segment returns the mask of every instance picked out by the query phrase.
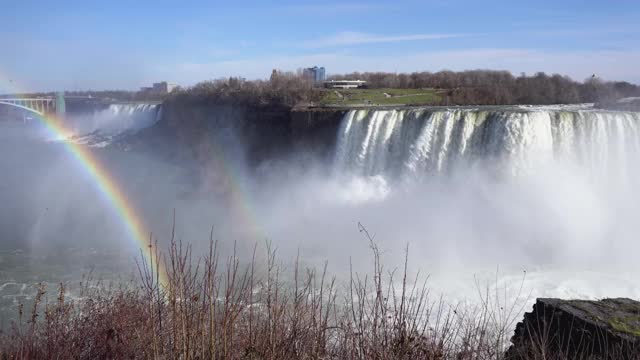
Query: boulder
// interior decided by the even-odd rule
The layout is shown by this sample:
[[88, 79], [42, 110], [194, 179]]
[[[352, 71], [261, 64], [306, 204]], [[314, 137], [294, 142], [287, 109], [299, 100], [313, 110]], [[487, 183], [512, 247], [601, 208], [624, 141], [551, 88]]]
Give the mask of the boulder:
[[541, 298], [536, 301], [532, 312], [525, 314], [523, 321], [517, 324], [514, 335], [511, 340], [512, 344], [506, 355], [506, 359], [547, 359], [551, 358], [572, 359], [640, 359], [640, 302], [625, 298], [605, 299], [599, 301], [577, 300], [568, 300]]

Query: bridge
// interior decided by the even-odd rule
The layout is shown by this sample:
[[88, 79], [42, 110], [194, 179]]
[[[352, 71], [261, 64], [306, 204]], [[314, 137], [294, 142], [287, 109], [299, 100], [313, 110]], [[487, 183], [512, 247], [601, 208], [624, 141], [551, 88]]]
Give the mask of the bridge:
[[49, 114], [55, 114], [58, 116], [63, 116], [66, 110], [64, 93], [57, 93], [55, 97], [22, 98], [0, 98], [0, 106], [7, 106], [33, 113], [37, 115], [42, 116]]

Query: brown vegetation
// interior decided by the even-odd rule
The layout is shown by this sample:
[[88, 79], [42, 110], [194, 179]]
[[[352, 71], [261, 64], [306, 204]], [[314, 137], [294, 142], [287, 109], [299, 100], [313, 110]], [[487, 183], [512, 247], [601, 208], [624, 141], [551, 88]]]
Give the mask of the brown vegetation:
[[[332, 79], [357, 79], [367, 81], [368, 88], [427, 89], [438, 89], [442, 95], [440, 102], [429, 105], [488, 105], [543, 104], [606, 103], [623, 97], [640, 96], [640, 87], [626, 82], [605, 82], [594, 76], [581, 83], [577, 82], [566, 76], [537, 73], [532, 76], [521, 75], [516, 77], [507, 71], [475, 70], [458, 72], [453, 71], [402, 73], [354, 73], [343, 75], [333, 75]], [[299, 74], [279, 72], [275, 71], [269, 81], [258, 80], [252, 81], [234, 77], [202, 82], [190, 88], [175, 91], [168, 97], [168, 101], [195, 103], [238, 104], [258, 106], [270, 105], [291, 106], [317, 103], [326, 97], [328, 91], [314, 87], [312, 83]]]
[[442, 301], [432, 302], [424, 282], [409, 278], [406, 265], [397, 279], [395, 272], [384, 269], [376, 245], [371, 241], [374, 263], [372, 276], [352, 273], [348, 284], [341, 286], [328, 274], [326, 265], [322, 270], [300, 269], [297, 262], [288, 274], [277, 262], [275, 251], [267, 244], [265, 263], [260, 265], [255, 253], [248, 266], [242, 266], [234, 254], [222, 260], [215, 242], [211, 242], [209, 253], [201, 259], [193, 258], [190, 247], [173, 241], [165, 262], [169, 280], [165, 287], [159, 285], [159, 261], [162, 257], [157, 248], [150, 264], [140, 263], [140, 281], [134, 286], [103, 290], [85, 287], [80, 301], [70, 302], [65, 299], [65, 287], [61, 285], [57, 300], [51, 303], [45, 301], [46, 289], [41, 288], [33, 306], [24, 314], [21, 308], [20, 319], [11, 330], [2, 336], [0, 347], [4, 358], [178, 358], [255, 359], [346, 358], [369, 359], [426, 358], [494, 358], [502, 352], [510, 324], [498, 324], [498, 318], [510, 322], [516, 319], [503, 319], [495, 316], [496, 304], [483, 303], [480, 310], [445, 306]]
[[[178, 242], [172, 242], [165, 262], [169, 280], [165, 287], [159, 284], [159, 261], [163, 258], [156, 246], [151, 262], [139, 264], [140, 279], [135, 285], [110, 288], [85, 286], [81, 300], [73, 302], [65, 299], [65, 287], [61, 284], [55, 302], [46, 301], [46, 289], [40, 288], [34, 303], [28, 310], [20, 309], [20, 319], [0, 339], [0, 357], [10, 359], [33, 359], [48, 358], [71, 359], [173, 358], [190, 359], [503, 359], [515, 322], [523, 309], [497, 291], [492, 295], [478, 286], [480, 300], [477, 306], [452, 306], [439, 299], [431, 299], [426, 283], [417, 275], [410, 278], [406, 263], [399, 273], [383, 266], [377, 246], [364, 228], [360, 228], [370, 242], [373, 261], [372, 273], [368, 275], [351, 272], [350, 280], [343, 287], [327, 273], [326, 265], [321, 271], [299, 268], [298, 261], [288, 273], [277, 263], [275, 250], [267, 243], [265, 264], [256, 260], [256, 250], [248, 266], [242, 266], [236, 254], [222, 259], [215, 242], [211, 242], [208, 254], [202, 258], [195, 258], [190, 247]], [[565, 359], [569, 357], [542, 352], [536, 359]]]
[[311, 82], [300, 75], [294, 73], [274, 72], [268, 81], [260, 80], [248, 81], [242, 78], [234, 77], [201, 82], [187, 89], [175, 91], [168, 97], [167, 101], [174, 102], [208, 104], [234, 104], [256, 106], [286, 106], [291, 107], [303, 103], [311, 103], [319, 101], [323, 95], [322, 91], [314, 87]]
[[[458, 72], [453, 71], [401, 73], [352, 73], [344, 75], [333, 75], [332, 79], [355, 79], [366, 80], [368, 88], [425, 89], [435, 89], [443, 91], [442, 101], [430, 105], [492, 105], [597, 103], [606, 104], [620, 98], [640, 96], [640, 86], [624, 82], [606, 82], [594, 76], [581, 83], [559, 74], [548, 75], [542, 72], [529, 76], [522, 74], [517, 77], [507, 71], [474, 70]], [[113, 99], [120, 101], [136, 101], [163, 100], [175, 102], [207, 104], [229, 104], [259, 106], [283, 106], [290, 107], [302, 104], [319, 103], [326, 95], [326, 91], [316, 87], [301, 75], [296, 73], [275, 71], [269, 80], [248, 80], [238, 77], [233, 77], [204, 81], [188, 88], [177, 88], [172, 93], [161, 96], [129, 91], [79, 91], [67, 93], [74, 96], [91, 95], [95, 98]], [[28, 97], [47, 95], [53, 96], [53, 92], [45, 94], [24, 94]]]
[[[550, 75], [540, 72], [530, 76], [523, 74], [517, 77], [508, 71], [474, 70], [457, 72], [445, 70], [433, 73], [429, 72], [397, 73], [375, 72], [353, 73], [341, 75], [333, 75], [329, 79], [339, 79], [366, 80], [368, 88], [425, 89], [437, 89], [443, 94], [441, 102], [429, 105], [498, 105], [533, 104], [609, 103], [619, 98], [640, 96], [640, 86], [621, 81], [616, 82], [604, 81], [594, 76], [581, 82], [577, 82], [568, 77], [557, 74]], [[314, 86], [301, 72], [283, 72], [274, 70], [269, 80], [249, 80], [239, 77], [232, 77], [204, 81], [187, 88], [177, 88], [169, 94], [159, 95], [133, 91], [80, 91], [68, 92], [67, 95], [82, 96], [90, 95], [96, 98], [123, 101], [152, 101], [163, 100], [173, 102], [208, 104], [228, 104], [258, 106], [280, 106], [291, 107], [303, 104], [316, 104], [326, 97], [327, 91]], [[45, 96], [53, 96], [53, 93], [22, 94], [26, 97]]]
[[624, 97], [640, 96], [640, 87], [626, 82], [605, 82], [594, 76], [587, 79], [582, 83], [577, 82], [568, 77], [556, 74], [550, 75], [540, 72], [530, 76], [523, 74], [517, 77], [507, 71], [480, 70], [462, 71], [463, 72], [443, 71], [438, 72], [391, 73], [378, 72], [372, 73], [354, 73], [343, 75], [336, 75], [332, 78], [358, 79], [367, 81], [368, 86], [372, 88], [422, 88], [445, 89], [449, 90], [447, 96], [443, 99], [444, 105], [498, 105], [521, 104], [557, 104], [605, 102]]

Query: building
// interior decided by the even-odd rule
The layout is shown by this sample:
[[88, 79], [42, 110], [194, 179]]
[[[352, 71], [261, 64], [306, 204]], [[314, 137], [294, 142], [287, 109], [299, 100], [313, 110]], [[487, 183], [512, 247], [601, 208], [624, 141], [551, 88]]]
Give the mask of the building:
[[311, 81], [315, 84], [321, 84], [326, 78], [326, 74], [325, 69], [326, 68], [322, 67], [315, 66], [311, 68], [307, 68], [303, 69], [303, 76]]
[[349, 89], [362, 88], [366, 87], [366, 81], [360, 80], [332, 80], [328, 81], [324, 81], [323, 84], [325, 88], [340, 89]]
[[156, 93], [165, 94], [172, 92], [175, 87], [176, 89], [177, 85], [175, 84], [169, 83], [165, 81], [157, 83], [154, 83], [152, 87], [154, 92]]
[[150, 87], [144, 87], [140, 88], [140, 92], [157, 95], [164, 95], [169, 93], [173, 91], [177, 86], [176, 84], [165, 82], [167, 81], [163, 81], [161, 82], [155, 83]]

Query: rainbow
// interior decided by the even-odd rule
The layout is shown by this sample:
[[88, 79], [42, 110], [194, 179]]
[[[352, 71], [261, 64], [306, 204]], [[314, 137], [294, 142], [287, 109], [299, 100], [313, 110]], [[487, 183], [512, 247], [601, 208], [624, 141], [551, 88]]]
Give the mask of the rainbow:
[[[111, 205], [130, 237], [141, 250], [142, 254], [148, 265], [156, 267], [156, 257], [153, 251], [151, 233], [147, 231], [145, 225], [123, 190], [91, 151], [89, 147], [84, 146], [68, 141], [63, 141], [64, 145], [69, 154], [74, 158], [91, 177], [94, 181], [98, 190], [102, 193], [104, 197]], [[65, 127], [63, 121], [51, 115], [37, 116], [45, 126], [53, 135], [67, 140], [73, 133]], [[160, 284], [166, 287], [168, 284], [166, 272], [161, 266], [159, 276]]]
[[219, 145], [216, 141], [212, 141], [207, 144], [210, 148], [208, 150], [209, 159], [213, 162], [213, 166], [217, 170], [216, 175], [221, 176], [227, 187], [230, 200], [227, 205], [229, 206], [229, 213], [232, 214], [231, 218], [235, 218], [240, 220], [238, 227], [242, 233], [235, 234], [240, 237], [240, 239], [252, 242], [267, 240], [261, 221], [255, 210], [251, 196], [251, 191], [247, 187], [241, 176], [236, 169], [232, 166], [232, 162], [224, 158], [225, 149]]
[[[62, 120], [52, 115], [42, 115], [37, 117], [51, 134], [57, 138], [61, 138], [66, 150], [89, 175], [93, 180], [97, 188], [111, 206], [123, 225], [129, 237], [140, 250], [147, 264], [156, 268], [158, 264], [152, 244], [151, 234], [140, 217], [124, 191], [88, 147], [65, 140], [74, 134], [71, 130], [67, 128]], [[166, 288], [168, 284], [167, 273], [161, 261], [159, 268], [158, 278], [161, 285]]]

